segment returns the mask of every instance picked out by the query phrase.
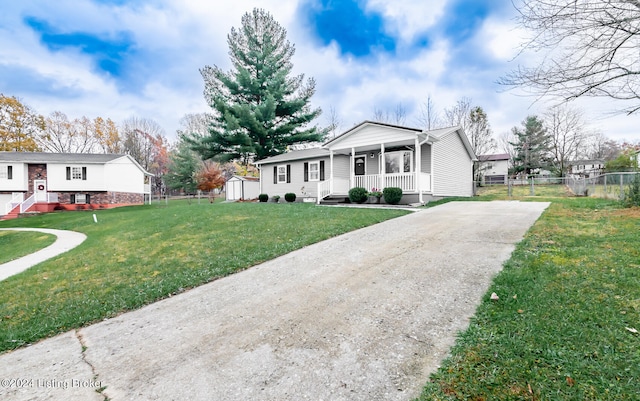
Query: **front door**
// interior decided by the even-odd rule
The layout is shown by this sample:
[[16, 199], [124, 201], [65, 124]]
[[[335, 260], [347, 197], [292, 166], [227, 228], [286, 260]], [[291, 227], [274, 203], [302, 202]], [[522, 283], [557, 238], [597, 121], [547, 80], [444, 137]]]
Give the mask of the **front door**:
[[38, 202], [46, 202], [47, 200], [47, 184], [46, 180], [34, 180], [34, 187], [35, 201]]
[[365, 156], [358, 156], [355, 158], [355, 162], [354, 173], [356, 175], [365, 175]]

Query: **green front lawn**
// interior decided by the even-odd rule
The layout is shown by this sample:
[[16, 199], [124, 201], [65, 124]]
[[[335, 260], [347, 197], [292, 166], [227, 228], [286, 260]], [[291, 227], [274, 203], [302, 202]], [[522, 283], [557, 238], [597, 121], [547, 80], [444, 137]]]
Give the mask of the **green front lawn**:
[[56, 240], [56, 236], [49, 234], [36, 232], [20, 231], [6, 231], [2, 230], [0, 233], [0, 264], [8, 262], [37, 251], [50, 245]]
[[[405, 211], [391, 210], [317, 207], [310, 204], [232, 203], [200, 204], [184, 201], [171, 201], [168, 206], [164, 204], [103, 210], [54, 213], [0, 222], [0, 227], [20, 226], [65, 229], [83, 232], [89, 237], [79, 247], [17, 275], [0, 282], [0, 351], [11, 349], [136, 308], [168, 296], [271, 259], [316, 242], [353, 230], [405, 214]], [[98, 223], [94, 223], [92, 213], [97, 215]]]
[[[640, 394], [640, 297], [640, 209], [620, 209], [617, 203], [600, 199], [582, 198], [557, 198], [520, 243], [501, 273], [497, 276], [466, 331], [460, 335], [451, 355], [426, 386], [420, 400], [637, 400]], [[500, 297], [496, 302], [489, 299], [493, 291]]]

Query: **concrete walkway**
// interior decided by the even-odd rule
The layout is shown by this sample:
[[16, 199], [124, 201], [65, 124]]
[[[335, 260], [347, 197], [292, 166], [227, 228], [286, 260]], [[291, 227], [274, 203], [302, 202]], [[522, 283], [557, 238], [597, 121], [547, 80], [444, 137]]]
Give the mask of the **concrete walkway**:
[[50, 229], [38, 228], [0, 228], [0, 230], [7, 231], [35, 231], [55, 235], [57, 238], [55, 242], [47, 247], [39, 251], [0, 265], [0, 281], [19, 273], [33, 266], [67, 251], [74, 248], [82, 243], [86, 239], [86, 235], [74, 231]]
[[[0, 356], [0, 399], [5, 400], [185, 400], [410, 400], [418, 396], [425, 382], [448, 352], [458, 331], [465, 329], [492, 280], [524, 234], [549, 204], [543, 203], [496, 201], [492, 202], [454, 202], [394, 219], [309, 246], [252, 268], [95, 325], [76, 330]], [[498, 294], [505, 299], [515, 294]]]

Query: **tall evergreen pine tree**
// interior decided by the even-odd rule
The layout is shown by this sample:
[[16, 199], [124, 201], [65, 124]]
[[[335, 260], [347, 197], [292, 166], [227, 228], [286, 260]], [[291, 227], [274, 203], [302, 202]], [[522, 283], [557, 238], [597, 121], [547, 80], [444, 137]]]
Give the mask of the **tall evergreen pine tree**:
[[549, 168], [551, 161], [551, 138], [544, 126], [543, 121], [536, 116], [528, 116], [522, 123], [524, 130], [513, 126], [512, 131], [516, 140], [510, 143], [514, 148], [515, 154], [513, 160], [513, 167], [511, 173], [515, 175], [523, 173], [527, 176], [531, 175], [534, 170], [544, 168]]
[[277, 23], [269, 13], [261, 9], [255, 9], [242, 17], [242, 26], [238, 29], [233, 28], [228, 36], [229, 52], [234, 69], [226, 73], [218, 67], [205, 66], [201, 71], [205, 84], [205, 97], [214, 111], [215, 119], [209, 130], [211, 134], [194, 144], [194, 148], [206, 159], [213, 158], [222, 162], [235, 159], [245, 163], [280, 154], [286, 151], [287, 146], [298, 143], [322, 141], [325, 132], [314, 127], [307, 127], [321, 112], [320, 108], [312, 109], [308, 103], [315, 90], [315, 81], [311, 78], [304, 83], [304, 75], [290, 77], [292, 66], [291, 59], [296, 49], [286, 38], [286, 30]]

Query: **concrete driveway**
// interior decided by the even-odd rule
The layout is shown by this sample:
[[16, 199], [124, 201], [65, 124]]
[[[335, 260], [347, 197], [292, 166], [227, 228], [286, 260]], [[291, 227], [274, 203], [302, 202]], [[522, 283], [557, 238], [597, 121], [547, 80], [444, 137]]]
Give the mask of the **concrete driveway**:
[[464, 330], [491, 281], [523, 235], [549, 204], [498, 201], [494, 202], [454, 202], [415, 213], [330, 239], [141, 309], [0, 356], [0, 399], [11, 400], [150, 400], [409, 400], [418, 396], [430, 373], [435, 371], [453, 343], [457, 332]]

